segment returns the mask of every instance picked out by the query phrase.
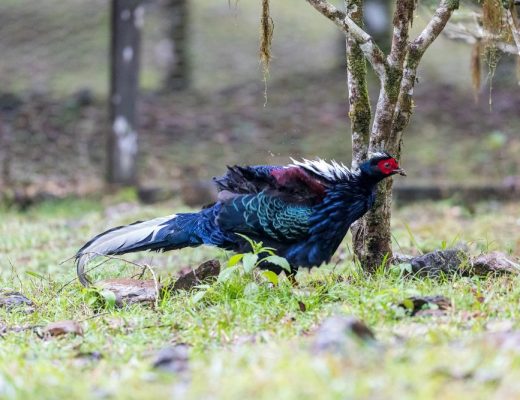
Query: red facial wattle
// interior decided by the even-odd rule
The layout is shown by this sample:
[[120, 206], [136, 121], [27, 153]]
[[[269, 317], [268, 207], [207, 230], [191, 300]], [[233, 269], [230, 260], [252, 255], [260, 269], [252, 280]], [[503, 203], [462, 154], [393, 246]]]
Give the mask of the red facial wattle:
[[396, 160], [392, 158], [388, 158], [390, 159], [385, 159], [378, 162], [377, 165], [380, 170], [383, 174], [388, 175], [392, 174], [395, 170], [399, 169], [399, 166]]

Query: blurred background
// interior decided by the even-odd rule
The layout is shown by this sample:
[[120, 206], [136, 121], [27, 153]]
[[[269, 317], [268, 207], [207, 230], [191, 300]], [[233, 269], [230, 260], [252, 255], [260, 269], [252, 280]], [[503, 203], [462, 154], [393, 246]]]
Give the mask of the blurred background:
[[[135, 18], [142, 34], [137, 54], [140, 65], [135, 128], [138, 134], [137, 184], [142, 188], [163, 188], [179, 194], [188, 182], [202, 182], [223, 172], [227, 163], [288, 163], [289, 157], [334, 158], [348, 164], [351, 158], [343, 36], [334, 25], [301, 0], [272, 1], [271, 10], [274, 26], [272, 61], [265, 82], [258, 55], [259, 39], [260, 1], [209, 0], [142, 0]], [[110, 117], [111, 9], [116, 2], [105, 0], [39, 0], [0, 0], [0, 184], [4, 198], [24, 202], [36, 197], [96, 194], [106, 189], [108, 141], [112, 126]], [[430, 187], [467, 186], [520, 185], [520, 96], [515, 61], [503, 56], [492, 81], [486, 62], [482, 59], [482, 81], [475, 95], [472, 85], [472, 46], [440, 37], [426, 54], [419, 73], [415, 102], [415, 113], [405, 134], [402, 164], [410, 174], [404, 184]], [[418, 8], [413, 31], [418, 34], [431, 16], [432, 10], [424, 5]], [[371, 84], [372, 102], [378, 100], [376, 81]], [[371, 29], [376, 35], [378, 21]]]

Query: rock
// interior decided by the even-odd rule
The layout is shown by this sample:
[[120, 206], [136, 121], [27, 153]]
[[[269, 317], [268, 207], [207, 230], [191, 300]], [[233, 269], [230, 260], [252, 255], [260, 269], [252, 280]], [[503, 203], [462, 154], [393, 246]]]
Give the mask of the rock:
[[471, 271], [473, 274], [482, 275], [494, 274], [513, 273], [518, 274], [520, 271], [520, 265], [509, 259], [504, 253], [498, 252], [493, 252], [488, 254], [484, 254], [474, 258], [471, 261]]
[[393, 263], [396, 264], [410, 264], [413, 259], [415, 258], [414, 256], [398, 253], [394, 253], [393, 258]]
[[[156, 300], [157, 294], [156, 286], [154, 280], [143, 280], [127, 278], [122, 278], [120, 279], [109, 279], [96, 283], [97, 287], [103, 290], [108, 290], [112, 292], [116, 295], [116, 304], [120, 306], [124, 304], [131, 304], [144, 302], [148, 303], [152, 303]], [[159, 291], [162, 287], [159, 283]]]
[[353, 339], [358, 341], [371, 342], [375, 341], [375, 336], [371, 329], [358, 319], [350, 316], [333, 316], [326, 319], [317, 330], [313, 342], [312, 347], [314, 351], [319, 352], [327, 351], [330, 352], [343, 352], [349, 347]]
[[34, 312], [34, 306], [33, 302], [22, 294], [18, 292], [5, 290], [0, 289], [0, 307], [5, 308], [9, 311], [16, 309], [18, 309], [24, 312], [29, 313]]
[[461, 247], [447, 250], [439, 250], [416, 257], [397, 254], [394, 258], [394, 263], [401, 264], [410, 264], [413, 273], [424, 276], [434, 277], [457, 274], [464, 275], [480, 275], [485, 276], [491, 274], [516, 273], [520, 273], [520, 265], [509, 258], [503, 253], [499, 252], [494, 252], [487, 254], [483, 254], [477, 257], [469, 257], [465, 248]]
[[[144, 303], [154, 303], [157, 297], [157, 288], [154, 280], [144, 280], [128, 278], [121, 278], [117, 279], [110, 279], [97, 282], [95, 286], [102, 290], [107, 290], [113, 292], [116, 297], [116, 303], [119, 307], [125, 304]], [[218, 260], [211, 260], [202, 264], [194, 270], [187, 268], [187, 271], [182, 272], [176, 282], [168, 286], [164, 286], [158, 282], [159, 296], [161, 296], [166, 292], [181, 290], [189, 290], [195, 286], [212, 277], [218, 277], [220, 270], [220, 264]]]
[[188, 269], [187, 271], [181, 272], [181, 275], [178, 279], [173, 285], [172, 290], [189, 290], [195, 286], [198, 285], [209, 278], [216, 277], [220, 274], [220, 262], [217, 260], [209, 260], [202, 264], [195, 270]]
[[179, 344], [172, 347], [163, 348], [158, 352], [152, 365], [154, 369], [158, 369], [166, 372], [175, 373], [181, 373], [186, 372], [189, 368], [189, 346], [185, 344]]
[[460, 266], [467, 261], [467, 257], [465, 253], [462, 249], [449, 249], [447, 250], [440, 250], [425, 254], [421, 256], [413, 258], [409, 261], [411, 265], [413, 273], [425, 276], [434, 277], [438, 277], [442, 275], [452, 275], [461, 272]]

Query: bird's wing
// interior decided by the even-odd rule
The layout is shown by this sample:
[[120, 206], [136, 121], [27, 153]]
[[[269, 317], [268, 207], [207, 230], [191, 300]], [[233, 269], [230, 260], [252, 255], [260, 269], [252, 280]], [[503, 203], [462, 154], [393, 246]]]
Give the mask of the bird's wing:
[[315, 204], [320, 202], [324, 198], [327, 183], [321, 180], [301, 167], [293, 165], [288, 166], [251, 166], [245, 167], [237, 166], [229, 167], [226, 175], [213, 179], [220, 193], [218, 198], [225, 201], [237, 195], [252, 194], [257, 194], [263, 191], [267, 192], [274, 197], [278, 197], [289, 203], [302, 204]]
[[261, 192], [261, 191], [274, 185], [275, 180], [271, 173], [276, 170], [285, 168], [281, 166], [245, 166], [245, 167], [234, 165], [236, 166], [228, 166], [226, 174], [221, 177], [216, 177], [213, 179], [219, 191], [224, 191], [236, 194], [253, 194]]
[[309, 219], [312, 213], [312, 206], [289, 203], [278, 197], [270, 195], [264, 191], [254, 195], [243, 195], [234, 197], [223, 203], [216, 220], [219, 227], [225, 231], [239, 233], [256, 237], [266, 237], [277, 241], [288, 242], [300, 240], [307, 235], [309, 228]]

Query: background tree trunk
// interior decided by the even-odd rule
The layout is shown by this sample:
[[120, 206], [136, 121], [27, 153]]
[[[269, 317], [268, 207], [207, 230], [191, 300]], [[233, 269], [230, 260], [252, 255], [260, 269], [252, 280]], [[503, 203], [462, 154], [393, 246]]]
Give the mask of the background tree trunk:
[[189, 85], [190, 81], [189, 70], [189, 37], [188, 33], [189, 25], [189, 6], [187, 0], [169, 0], [165, 7], [169, 17], [169, 31], [168, 35], [171, 43], [173, 57], [167, 75], [165, 85], [167, 90], [172, 91], [186, 89]]
[[137, 180], [137, 162], [138, 142], [136, 108], [139, 74], [140, 38], [144, 9], [140, 0], [112, 0], [111, 7], [111, 63], [110, 116], [111, 130], [108, 136], [108, 153], [107, 180], [109, 184], [124, 185], [135, 185]]

